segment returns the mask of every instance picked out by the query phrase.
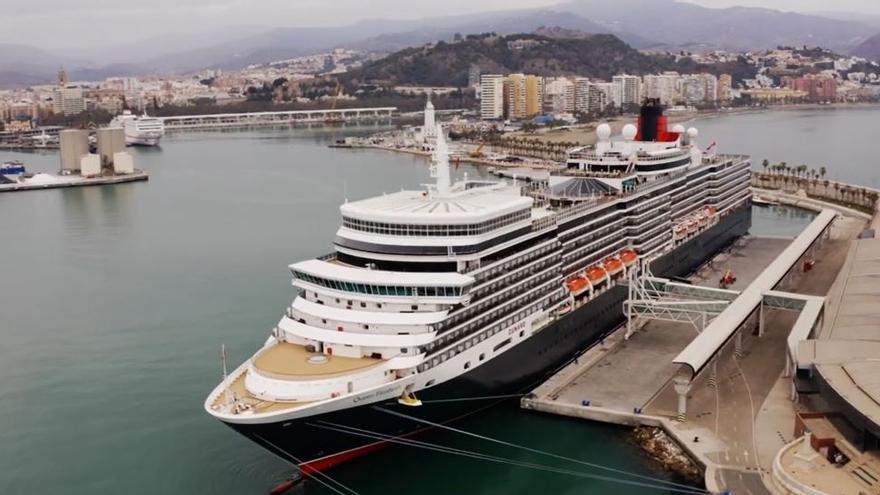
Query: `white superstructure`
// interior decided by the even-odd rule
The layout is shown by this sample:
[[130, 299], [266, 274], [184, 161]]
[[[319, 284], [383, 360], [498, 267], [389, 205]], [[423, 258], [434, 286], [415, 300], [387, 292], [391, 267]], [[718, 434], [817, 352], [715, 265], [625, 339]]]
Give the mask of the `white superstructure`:
[[158, 146], [161, 139], [164, 135], [165, 130], [164, 125], [161, 119], [149, 116], [145, 113], [140, 116], [133, 114], [128, 110], [124, 110], [123, 113], [114, 118], [109, 125], [112, 127], [123, 127], [125, 135], [125, 141], [127, 145], [152, 146]]

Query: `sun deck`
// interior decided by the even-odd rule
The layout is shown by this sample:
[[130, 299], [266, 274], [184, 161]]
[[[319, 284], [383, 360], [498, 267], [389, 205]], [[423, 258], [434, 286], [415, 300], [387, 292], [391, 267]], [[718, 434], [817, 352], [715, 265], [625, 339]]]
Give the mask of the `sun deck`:
[[370, 358], [353, 358], [329, 355], [321, 353], [307, 351], [304, 346], [282, 342], [259, 353], [254, 359], [254, 367], [262, 373], [286, 379], [303, 379], [322, 378], [363, 369], [379, 364], [383, 360]]

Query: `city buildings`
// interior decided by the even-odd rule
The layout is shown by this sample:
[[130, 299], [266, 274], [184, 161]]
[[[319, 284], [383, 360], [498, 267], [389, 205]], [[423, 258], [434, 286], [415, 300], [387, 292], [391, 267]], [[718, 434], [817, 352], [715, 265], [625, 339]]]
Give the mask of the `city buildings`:
[[483, 74], [480, 80], [480, 92], [481, 96], [480, 103], [480, 115], [483, 120], [496, 120], [504, 118], [504, 102], [505, 94], [504, 90], [505, 76], [498, 74]]
[[53, 111], [55, 114], [74, 115], [85, 111], [86, 106], [82, 87], [74, 84], [68, 84], [64, 86], [60, 86], [54, 91], [53, 100]]
[[551, 113], [575, 113], [576, 99], [575, 82], [568, 78], [562, 77], [544, 79], [544, 110]]
[[519, 120], [537, 115], [542, 112], [543, 90], [543, 81], [541, 77], [533, 75], [518, 74], [510, 74], [505, 82], [505, 89], [507, 118], [511, 120]]
[[617, 75], [612, 77], [612, 98], [613, 104], [619, 108], [623, 108], [629, 105], [640, 105], [642, 100], [641, 92], [642, 80], [639, 76], [637, 76], [622, 74], [624, 75]]
[[717, 92], [719, 101], [729, 101], [733, 98], [732, 93], [733, 85], [732, 76], [729, 74], [723, 74], [718, 77], [718, 90]]
[[646, 75], [643, 77], [644, 91], [644, 97], [649, 98], [658, 98], [663, 105], [673, 105], [679, 101], [680, 97], [679, 88], [680, 86], [679, 81], [680, 75], [676, 72], [664, 72], [663, 74], [651, 75]]
[[679, 100], [679, 102], [691, 105], [707, 102], [713, 102], [717, 100], [718, 79], [713, 74], [691, 74], [678, 77], [676, 96]]
[[833, 77], [817, 75], [809, 75], [809, 76], [794, 78], [785, 78], [783, 81], [784, 86], [795, 91], [805, 92], [807, 99], [817, 101], [836, 101], [837, 97], [837, 82]]

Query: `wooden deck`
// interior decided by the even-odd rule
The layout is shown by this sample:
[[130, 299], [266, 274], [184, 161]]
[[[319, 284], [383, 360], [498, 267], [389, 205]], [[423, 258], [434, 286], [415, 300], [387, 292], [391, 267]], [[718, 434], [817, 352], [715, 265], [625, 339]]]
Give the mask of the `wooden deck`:
[[282, 342], [260, 353], [254, 360], [254, 365], [259, 371], [289, 379], [312, 379], [347, 373], [366, 368], [379, 364], [383, 360], [370, 358], [352, 358], [309, 352], [301, 345]]

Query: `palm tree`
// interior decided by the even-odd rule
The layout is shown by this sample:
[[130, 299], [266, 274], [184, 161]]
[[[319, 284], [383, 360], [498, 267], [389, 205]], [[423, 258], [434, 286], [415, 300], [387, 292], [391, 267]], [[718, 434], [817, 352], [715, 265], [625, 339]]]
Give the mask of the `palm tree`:
[[819, 169], [820, 176], [824, 179], [825, 176], [827, 171], [825, 166], [821, 166]]
[[769, 160], [765, 158], [762, 162], [762, 168], [764, 173], [766, 173], [769, 165]]

